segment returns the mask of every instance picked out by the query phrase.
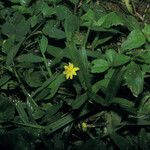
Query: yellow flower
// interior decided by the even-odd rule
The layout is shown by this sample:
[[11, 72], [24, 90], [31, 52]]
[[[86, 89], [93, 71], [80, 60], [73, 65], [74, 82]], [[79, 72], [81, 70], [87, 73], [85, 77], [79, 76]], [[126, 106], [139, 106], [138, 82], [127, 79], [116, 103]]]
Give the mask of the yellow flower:
[[87, 128], [87, 123], [86, 122], [82, 122], [82, 124], [81, 125], [83, 130], [86, 130]]
[[73, 67], [75, 66], [71, 63], [68, 64], [70, 65], [64, 66], [65, 71], [62, 73], [66, 75], [66, 79], [70, 79], [68, 78], [73, 79], [73, 75], [76, 76], [77, 75], [76, 71], [80, 70], [79, 69], [78, 67]]

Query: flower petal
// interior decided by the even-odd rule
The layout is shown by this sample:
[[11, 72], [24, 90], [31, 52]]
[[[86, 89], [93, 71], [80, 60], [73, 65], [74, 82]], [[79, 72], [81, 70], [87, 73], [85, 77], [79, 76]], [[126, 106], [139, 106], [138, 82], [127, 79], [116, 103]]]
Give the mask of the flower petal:
[[66, 79], [69, 79], [70, 75], [68, 74], [66, 74]]
[[69, 68], [72, 69], [74, 68], [74, 65], [71, 63], [69, 63]]
[[68, 65], [67, 67], [65, 64], [64, 69], [68, 69]]
[[73, 74], [70, 74], [70, 79], [73, 79]]
[[81, 70], [77, 67], [74, 67], [74, 71], [76, 71]]

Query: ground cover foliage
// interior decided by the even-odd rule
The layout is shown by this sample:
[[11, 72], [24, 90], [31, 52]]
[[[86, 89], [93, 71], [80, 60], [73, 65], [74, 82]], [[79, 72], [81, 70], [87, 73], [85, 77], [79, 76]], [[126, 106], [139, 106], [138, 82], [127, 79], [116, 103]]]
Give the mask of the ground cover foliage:
[[[29, 150], [41, 149], [46, 150], [105, 150], [114, 150], [119, 149], [124, 150], [137, 149], [148, 150], [150, 147], [150, 19], [149, 0], [135, 0], [131, 1], [127, 0], [96, 0], [10, 0], [1, 0], [0, 3], [0, 149]], [[66, 79], [64, 72], [64, 66], [68, 66], [69, 62], [79, 69], [74, 75], [72, 79]]]

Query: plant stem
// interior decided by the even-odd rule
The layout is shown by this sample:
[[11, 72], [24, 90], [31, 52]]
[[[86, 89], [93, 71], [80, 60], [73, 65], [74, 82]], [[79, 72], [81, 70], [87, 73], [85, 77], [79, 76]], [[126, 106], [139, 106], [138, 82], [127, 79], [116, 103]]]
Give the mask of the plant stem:
[[83, 45], [84, 49], [86, 46], [89, 35], [90, 31], [90, 27], [89, 26], [85, 37], [85, 39]]
[[52, 73], [49, 66], [48, 65], [47, 59], [46, 58], [43, 52], [42, 54], [44, 61], [44, 63], [49, 75], [50, 78], [52, 74]]

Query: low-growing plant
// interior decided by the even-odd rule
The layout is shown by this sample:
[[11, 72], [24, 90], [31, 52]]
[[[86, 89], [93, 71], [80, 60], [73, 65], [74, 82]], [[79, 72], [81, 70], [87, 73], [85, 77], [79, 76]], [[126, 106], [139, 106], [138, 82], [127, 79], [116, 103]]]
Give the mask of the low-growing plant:
[[[114, 150], [119, 149], [123, 150], [134, 149], [138, 149], [149, 150], [150, 146], [150, 17], [149, 1], [132, 0], [112, 1], [91, 0], [11, 0], [7, 1], [0, 1], [0, 86], [0, 149], [31, 150], [39, 149], [62, 150]], [[141, 5], [141, 10], [138, 9]]]

